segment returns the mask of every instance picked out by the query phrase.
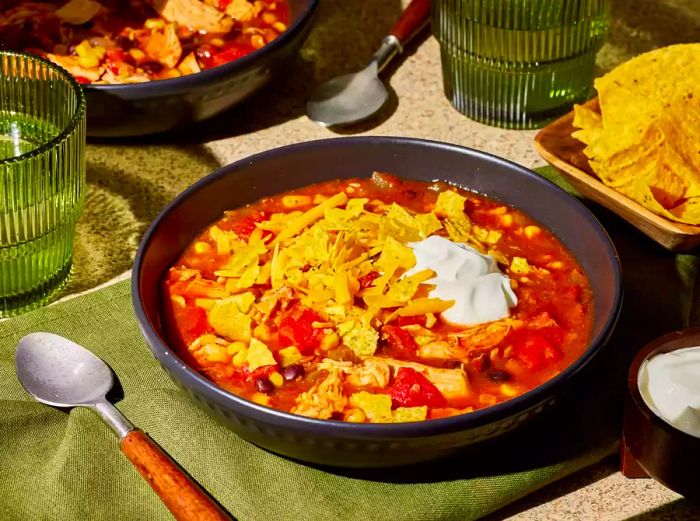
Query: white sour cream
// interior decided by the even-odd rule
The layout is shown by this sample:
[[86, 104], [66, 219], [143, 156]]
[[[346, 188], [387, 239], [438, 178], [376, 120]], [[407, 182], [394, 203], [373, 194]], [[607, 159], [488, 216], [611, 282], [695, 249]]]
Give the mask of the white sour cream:
[[517, 304], [517, 298], [510, 285], [510, 280], [499, 269], [494, 259], [489, 255], [484, 255], [469, 246], [456, 243], [442, 237], [434, 235], [418, 242], [408, 243], [415, 255], [416, 264], [408, 273], [409, 275], [426, 269], [434, 271], [437, 276], [425, 282], [436, 286], [430, 293], [430, 297], [456, 301], [453, 306], [441, 313], [442, 318], [450, 323], [464, 325], [473, 325], [501, 319], [509, 316], [509, 309]]
[[700, 437], [700, 347], [692, 347], [657, 355], [643, 363], [638, 374], [638, 384], [639, 390], [645, 402], [657, 415], [679, 430], [696, 437]]

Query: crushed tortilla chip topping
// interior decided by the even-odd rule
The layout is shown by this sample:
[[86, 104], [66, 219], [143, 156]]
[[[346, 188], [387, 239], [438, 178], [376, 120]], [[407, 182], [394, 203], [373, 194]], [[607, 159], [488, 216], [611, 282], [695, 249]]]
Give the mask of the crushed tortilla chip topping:
[[[190, 248], [193, 261], [170, 269], [171, 300], [177, 314], [188, 309], [198, 311], [187, 325], [187, 350], [214, 378], [232, 378], [233, 391], [241, 394], [241, 385], [252, 387], [246, 396], [273, 397], [265, 402], [277, 407], [274, 393], [292, 383], [299, 392], [284, 403], [285, 410], [310, 417], [361, 422], [412, 422], [432, 418], [434, 406], [444, 415], [466, 411], [465, 405], [479, 402], [465, 366], [489, 358], [511, 331], [525, 326], [519, 321], [506, 319], [473, 327], [448, 324], [440, 316], [456, 302], [431, 296], [435, 272], [429, 269], [414, 272], [416, 258], [409, 244], [436, 234], [489, 253], [512, 277], [512, 284], [528, 284], [528, 278], [547, 276], [549, 272], [540, 266], [557, 266], [550, 258], [537, 265], [501, 246], [502, 230], [509, 227], [522, 234], [528, 231], [502, 206], [491, 210], [505, 228], [493, 229], [473, 224], [464, 209], [468, 198], [447, 186], [423, 203], [404, 206], [398, 202], [352, 196], [360, 185], [351, 181], [339, 192], [282, 194], [267, 207], [264, 200], [249, 213], [233, 211], [202, 233]], [[411, 400], [416, 387], [427, 386], [436, 403], [429, 405]], [[393, 388], [399, 372], [412, 374], [417, 383], [402, 390]], [[543, 316], [542, 327], [555, 327]]]

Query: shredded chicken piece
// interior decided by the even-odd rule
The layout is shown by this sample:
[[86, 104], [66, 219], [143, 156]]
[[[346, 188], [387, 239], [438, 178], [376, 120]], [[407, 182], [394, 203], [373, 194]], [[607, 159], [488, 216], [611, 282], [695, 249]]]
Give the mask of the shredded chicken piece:
[[460, 359], [467, 354], [460, 352], [459, 348], [444, 341], [433, 341], [419, 347], [417, 353], [420, 358], [447, 360]]
[[450, 335], [459, 339], [460, 345], [471, 350], [479, 350], [488, 349], [497, 345], [503, 341], [510, 331], [515, 322], [513, 319], [507, 318], [501, 320], [479, 325]]
[[176, 30], [175, 24], [166, 24], [163, 29], [153, 31], [146, 41], [142, 49], [149, 59], [159, 62], [170, 68], [175, 67], [180, 59], [182, 52], [182, 48]]
[[342, 412], [346, 405], [348, 400], [343, 394], [343, 380], [340, 371], [331, 371], [326, 378], [315, 384], [307, 391], [299, 395], [296, 400], [295, 405], [291, 410], [292, 413], [320, 419], [327, 419], [331, 418], [333, 414]]
[[415, 362], [411, 362], [384, 357], [368, 357], [367, 359], [373, 361], [382, 361], [389, 365], [393, 370], [397, 370], [402, 367], [406, 367], [411, 368], [422, 374], [436, 386], [446, 399], [465, 398], [470, 394], [471, 390], [466, 372], [462, 369], [453, 369], [437, 368]]
[[329, 370], [335, 370], [344, 374], [347, 383], [357, 387], [369, 387], [384, 388], [388, 385], [390, 378], [390, 366], [380, 358], [367, 359], [363, 359], [361, 364], [354, 364], [348, 361], [338, 361], [326, 358], [319, 364], [319, 368]]
[[184, 26], [213, 33], [226, 33], [233, 27], [233, 20], [217, 9], [198, 0], [151, 0], [154, 9], [169, 22], [174, 22]]
[[232, 0], [226, 8], [226, 14], [240, 22], [249, 22], [260, 13], [262, 6], [261, 4], [256, 5], [248, 0]]

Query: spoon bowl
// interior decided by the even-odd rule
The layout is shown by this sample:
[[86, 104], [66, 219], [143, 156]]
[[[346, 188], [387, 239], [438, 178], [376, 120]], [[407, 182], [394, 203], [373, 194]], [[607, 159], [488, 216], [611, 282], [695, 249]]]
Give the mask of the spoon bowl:
[[103, 401], [107, 392], [111, 389], [114, 380], [112, 372], [105, 362], [83, 347], [61, 336], [49, 333], [34, 333], [24, 337], [19, 341], [15, 357], [16, 370], [18, 378], [24, 389], [39, 402], [58, 407], [71, 407], [79, 405], [91, 405]]
[[372, 61], [368, 66], [356, 73], [347, 74], [330, 80], [317, 88], [307, 103], [307, 113], [310, 119], [324, 126], [330, 126], [356, 123], [368, 118], [377, 112], [384, 104], [389, 96], [386, 88], [378, 76], [378, 65], [376, 61]]

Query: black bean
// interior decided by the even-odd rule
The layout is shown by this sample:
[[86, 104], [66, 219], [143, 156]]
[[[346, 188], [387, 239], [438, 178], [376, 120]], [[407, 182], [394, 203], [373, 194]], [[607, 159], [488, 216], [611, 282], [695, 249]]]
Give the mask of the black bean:
[[140, 64], [140, 67], [148, 74], [156, 74], [162, 71], [164, 66], [159, 62], [151, 61]]
[[128, 37], [124, 36], [116, 36], [115, 41], [116, 45], [122, 49], [122, 50], [127, 51], [133, 48], [134, 44]]
[[494, 370], [486, 372], [488, 376], [492, 381], [499, 382], [504, 382], [509, 381], [511, 378], [510, 372]]
[[268, 379], [263, 377], [255, 378], [255, 385], [258, 391], [264, 393], [269, 393], [274, 389], [274, 385]]
[[291, 381], [303, 375], [304, 371], [301, 365], [296, 364], [287, 367], [283, 369], [282, 374], [283, 378], [287, 381]]

